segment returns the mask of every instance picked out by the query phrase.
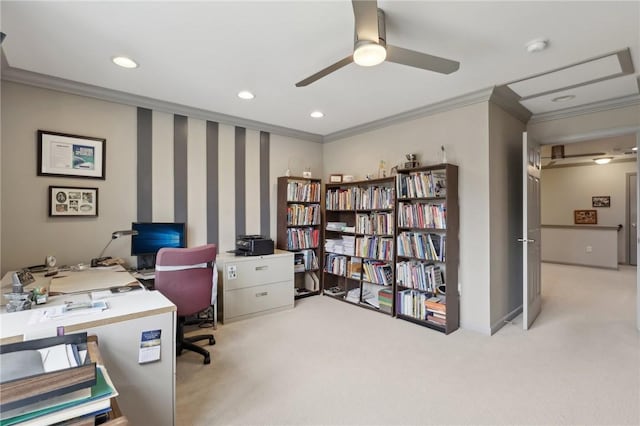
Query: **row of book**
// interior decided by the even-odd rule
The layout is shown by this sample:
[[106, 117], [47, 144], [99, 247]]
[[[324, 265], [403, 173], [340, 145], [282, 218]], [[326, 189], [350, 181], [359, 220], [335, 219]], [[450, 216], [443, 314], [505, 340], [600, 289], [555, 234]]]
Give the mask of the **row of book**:
[[355, 256], [384, 260], [392, 260], [393, 256], [393, 237], [365, 236], [356, 238], [355, 251]]
[[372, 260], [364, 260], [362, 266], [364, 277], [363, 279], [368, 282], [381, 285], [391, 285], [393, 282], [393, 268], [389, 263]]
[[294, 229], [287, 229], [287, 246], [289, 250], [305, 249], [318, 247], [320, 233], [318, 229], [310, 228], [296, 228]]
[[398, 210], [398, 226], [402, 227], [419, 228], [429, 228], [446, 229], [446, 206], [442, 204], [436, 204], [418, 203], [414, 204], [408, 203], [399, 203]]
[[327, 210], [361, 210], [384, 209], [393, 209], [395, 198], [395, 189], [391, 187], [379, 186], [371, 186], [366, 188], [361, 188], [357, 187], [329, 189], [326, 191], [325, 206]]
[[290, 204], [287, 208], [287, 225], [318, 225], [321, 221], [321, 210], [319, 204], [312, 205]]
[[367, 234], [390, 235], [394, 233], [394, 217], [392, 213], [388, 212], [375, 212], [377, 213], [365, 214], [360, 213], [356, 215], [355, 233]]
[[412, 317], [420, 320], [432, 322], [439, 325], [446, 325], [446, 299], [442, 296], [434, 296], [431, 294], [409, 289], [397, 292], [396, 307], [398, 314]]
[[397, 244], [398, 256], [411, 257], [426, 260], [446, 261], [446, 236], [443, 235], [419, 232], [403, 232], [397, 235]]
[[397, 179], [398, 195], [399, 199], [406, 198], [417, 198], [440, 197], [446, 196], [446, 170], [433, 170], [431, 171], [423, 171], [415, 172], [405, 175], [399, 175]]
[[319, 182], [289, 181], [287, 187], [287, 201], [300, 202], [320, 202], [321, 186]]
[[330, 253], [326, 255], [324, 271], [335, 275], [346, 276], [347, 272], [347, 257], [343, 255]]
[[355, 252], [355, 236], [346, 235], [342, 235], [340, 239], [325, 239], [325, 252], [330, 253], [339, 254], [343, 254], [353, 256]]
[[439, 265], [435, 265], [419, 261], [401, 261], [396, 264], [396, 282], [399, 286], [436, 293], [438, 287], [444, 284], [443, 275], [442, 271]]
[[319, 267], [318, 258], [314, 250], [307, 249], [294, 253], [294, 272], [301, 272], [318, 269]]

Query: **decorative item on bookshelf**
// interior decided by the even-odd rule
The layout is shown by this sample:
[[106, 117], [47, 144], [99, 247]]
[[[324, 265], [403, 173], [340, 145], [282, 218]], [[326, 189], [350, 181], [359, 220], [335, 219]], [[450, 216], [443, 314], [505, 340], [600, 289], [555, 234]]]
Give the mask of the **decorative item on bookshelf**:
[[341, 183], [343, 180], [343, 175], [341, 174], [331, 174], [329, 179], [330, 183]]

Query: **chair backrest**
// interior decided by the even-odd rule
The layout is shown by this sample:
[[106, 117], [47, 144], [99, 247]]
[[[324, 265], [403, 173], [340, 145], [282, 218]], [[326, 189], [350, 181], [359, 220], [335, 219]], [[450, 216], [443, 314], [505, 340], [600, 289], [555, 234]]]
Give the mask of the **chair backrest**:
[[[191, 248], [163, 248], [158, 251], [156, 258], [155, 289], [159, 291], [176, 305], [178, 316], [188, 316], [204, 310], [211, 305], [213, 270], [217, 249], [215, 243]], [[207, 267], [197, 267], [203, 264]]]

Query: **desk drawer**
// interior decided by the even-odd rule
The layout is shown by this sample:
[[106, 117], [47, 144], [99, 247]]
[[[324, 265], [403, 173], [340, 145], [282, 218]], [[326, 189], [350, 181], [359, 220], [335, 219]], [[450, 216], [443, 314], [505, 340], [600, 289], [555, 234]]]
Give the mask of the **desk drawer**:
[[289, 279], [288, 281], [232, 290], [225, 290], [223, 306], [223, 322], [235, 319], [239, 317], [279, 308], [288, 307], [293, 308], [294, 301], [293, 284]]
[[[289, 280], [293, 279], [293, 260], [291, 256], [280, 256], [276, 257], [258, 258], [249, 261], [245, 260], [237, 262], [226, 262], [224, 266], [224, 285], [226, 291], [277, 282]], [[229, 267], [236, 267], [236, 279], [230, 279]]]

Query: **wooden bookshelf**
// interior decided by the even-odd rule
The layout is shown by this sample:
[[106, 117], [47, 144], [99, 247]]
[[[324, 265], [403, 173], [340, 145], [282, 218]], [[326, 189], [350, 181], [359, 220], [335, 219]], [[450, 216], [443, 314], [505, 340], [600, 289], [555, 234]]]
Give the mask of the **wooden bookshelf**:
[[340, 300], [387, 314], [393, 315], [394, 288], [395, 202], [395, 179], [390, 177], [379, 179], [342, 183], [327, 184], [325, 190], [324, 263], [322, 277], [324, 294]]
[[398, 318], [413, 322], [448, 334], [459, 328], [459, 299], [458, 286], [459, 240], [458, 167], [449, 163], [433, 166], [399, 170], [396, 178], [397, 194], [396, 261], [395, 313]]
[[322, 226], [321, 179], [298, 177], [283, 176], [278, 178], [277, 185], [277, 239], [276, 244], [278, 249], [294, 252], [295, 299], [320, 294], [320, 277], [322, 254], [321, 248]]

